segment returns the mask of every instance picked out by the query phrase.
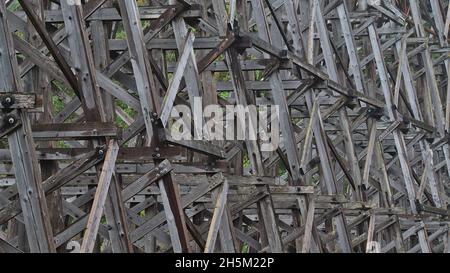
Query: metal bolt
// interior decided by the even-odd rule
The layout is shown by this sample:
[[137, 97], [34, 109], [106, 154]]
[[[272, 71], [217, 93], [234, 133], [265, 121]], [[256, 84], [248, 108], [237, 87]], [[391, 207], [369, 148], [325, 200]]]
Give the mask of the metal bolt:
[[11, 117], [8, 119], [8, 123], [10, 124], [14, 124], [16, 120], [14, 119], [16, 118]]
[[12, 100], [10, 97], [6, 97], [5, 100], [5, 102], [9, 104], [10, 102], [11, 104]]

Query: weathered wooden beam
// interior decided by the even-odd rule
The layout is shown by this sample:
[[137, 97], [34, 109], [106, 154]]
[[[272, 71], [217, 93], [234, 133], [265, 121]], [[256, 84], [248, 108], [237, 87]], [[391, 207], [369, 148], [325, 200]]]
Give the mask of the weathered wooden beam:
[[83, 238], [83, 242], [81, 246], [80, 252], [85, 253], [90, 253], [93, 251], [96, 237], [97, 237], [98, 230], [103, 212], [103, 207], [106, 201], [107, 196], [110, 186], [115, 166], [115, 163], [117, 156], [119, 148], [117, 142], [113, 140], [111, 140], [108, 145], [108, 149], [106, 152], [105, 158], [94, 199], [89, 216], [86, 228], [86, 231]]
[[88, 121], [97, 121], [104, 120], [104, 112], [102, 98], [95, 74], [95, 70], [92, 51], [90, 46], [80, 2], [73, 2], [61, 1], [61, 7], [63, 12], [65, 25], [66, 30], [70, 47], [70, 52], [72, 59], [72, 65], [75, 71], [78, 81], [80, 100], [81, 100], [85, 116]]
[[212, 219], [211, 220], [211, 226], [209, 230], [204, 251], [206, 253], [212, 253], [215, 251], [216, 243], [220, 227], [223, 223], [221, 221], [223, 218], [224, 213], [227, 200], [228, 190], [228, 183], [225, 181], [222, 185], [220, 193], [216, 201]]
[[183, 207], [181, 207], [180, 194], [177, 185], [173, 181], [170, 173], [163, 177], [159, 182], [159, 188], [161, 192], [162, 202], [164, 207], [164, 211], [166, 214], [166, 218], [172, 243], [172, 247], [175, 253], [190, 253], [188, 232], [185, 220]]
[[[200, 198], [205, 194], [209, 192], [219, 186], [223, 183], [223, 177], [219, 176], [216, 176], [211, 179], [209, 183], [205, 183], [199, 186], [192, 190], [189, 194], [182, 197], [181, 200], [181, 207], [185, 208]], [[133, 242], [135, 242], [153, 230], [165, 221], [165, 216], [163, 211], [155, 216], [133, 231], [130, 234]]]
[[79, 97], [81, 96], [80, 87], [76, 77], [73, 73], [70, 67], [56, 45], [53, 40], [49, 35], [45, 28], [44, 24], [39, 18], [35, 12], [31, 4], [26, 0], [19, 0], [19, 2], [22, 7], [31, 21], [36, 30], [39, 34], [44, 43], [48, 48], [49, 52], [51, 53], [62, 72], [65, 76], [70, 85]]
[[[27, 233], [40, 225], [44, 231], [48, 218], [53, 226], [59, 225], [54, 216], [60, 213], [71, 221], [55, 229], [54, 245], [60, 250], [72, 240], [86, 240], [95, 233], [95, 252], [285, 252], [448, 252], [447, 212], [448, 156], [449, 99], [443, 96], [448, 90], [448, 30], [450, 25], [450, 9], [437, 0], [431, 0], [428, 6], [414, 1], [395, 2], [282, 0], [184, 1], [138, 4], [134, 1], [51, 1], [23, 0], [17, 11], [2, 9], [0, 37], [0, 109], [0, 136], [20, 135], [19, 143], [0, 150], [0, 221], [7, 231], [0, 234], [0, 250], [29, 252]], [[175, 141], [170, 134], [170, 115], [175, 105], [185, 105], [198, 109], [211, 105], [276, 105], [282, 109], [279, 116], [281, 142], [276, 152], [261, 152], [262, 139], [255, 140], [212, 142], [208, 139]], [[110, 139], [119, 145], [113, 169], [106, 180], [101, 168]], [[24, 180], [29, 185], [41, 184], [42, 196], [33, 197], [30, 207], [22, 204]], [[90, 232], [83, 239], [92, 201], [96, 212], [106, 216], [106, 224], [91, 224]], [[33, 250], [44, 252], [45, 244], [53, 238], [41, 232], [29, 243]], [[34, 175], [36, 167], [42, 167], [43, 181], [23, 179]], [[51, 216], [41, 204], [38, 197], [45, 197], [51, 204]], [[229, 188], [226, 194], [221, 191], [224, 178]], [[258, 117], [250, 114], [249, 119], [255, 124]], [[104, 198], [104, 210], [97, 202]], [[278, 120], [272, 116], [271, 129]], [[37, 216], [29, 220], [30, 210]], [[198, 247], [190, 248], [194, 240]]]
[[195, 37], [195, 35], [190, 32], [187, 37], [187, 39], [184, 45], [184, 48], [180, 57], [176, 71], [169, 86], [163, 101], [163, 106], [161, 107], [161, 111], [158, 116], [163, 126], [167, 126], [166, 125], [171, 115], [177, 93], [185, 70], [191, 53], [193, 44]]

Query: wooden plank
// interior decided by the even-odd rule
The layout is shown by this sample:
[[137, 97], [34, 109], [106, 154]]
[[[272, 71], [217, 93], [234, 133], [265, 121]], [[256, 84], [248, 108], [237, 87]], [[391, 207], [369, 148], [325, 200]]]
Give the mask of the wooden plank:
[[276, 217], [272, 199], [268, 196], [258, 202], [261, 210], [261, 216], [263, 217], [262, 221], [264, 226], [264, 228], [267, 234], [267, 238], [269, 246], [270, 253], [283, 253], [283, 246], [280, 235], [277, 222], [277, 217]]
[[107, 137], [116, 138], [120, 137], [120, 133], [116, 125], [112, 123], [90, 122], [85, 123], [65, 123], [37, 124], [32, 126], [33, 134], [33, 138], [37, 140], [69, 139], [90, 139], [94, 138]]
[[[450, 117], [448, 89], [450, 8], [439, 0], [430, 0], [428, 5], [414, 1], [324, 1], [295, 0], [171, 1], [166, 3], [98, 0], [54, 3], [50, 1], [22, 0], [16, 9], [7, 0], [0, 11], [0, 135], [13, 139], [0, 152], [0, 222], [7, 230], [0, 233], [0, 246], [12, 252], [46, 252], [53, 239], [46, 231], [53, 227], [55, 249], [61, 251], [80, 240], [88, 223], [91, 203], [97, 199], [98, 181], [109, 141], [115, 139], [119, 147], [110, 180], [101, 214], [106, 216], [106, 224], [99, 224], [92, 252], [205, 252], [305, 252], [448, 252], [447, 210], [448, 197], [445, 190], [450, 164], [448, 149]], [[281, 106], [280, 119], [271, 117], [271, 130], [280, 121], [281, 141], [276, 152], [262, 152], [263, 139], [210, 142], [208, 137], [198, 141], [175, 141], [170, 137], [168, 120], [173, 106], [182, 104], [198, 109], [211, 105]], [[28, 189], [42, 189], [27, 205], [22, 199]], [[220, 200], [224, 178], [229, 186], [225, 201]], [[251, 123], [256, 124], [258, 117], [250, 114]], [[40, 202], [44, 198], [49, 203], [48, 209]], [[14, 97], [14, 103], [6, 101], [6, 96]]]
[[164, 126], [166, 126], [172, 112], [173, 107], [178, 90], [185, 70], [191, 53], [194, 40], [195, 36], [190, 32], [187, 37], [187, 39], [179, 61], [176, 72], [175, 72], [171, 82], [164, 98], [162, 109], [160, 114], [159, 112], [159, 118]]
[[80, 252], [85, 253], [90, 253], [93, 251], [96, 237], [103, 212], [103, 207], [106, 201], [107, 196], [115, 166], [115, 163], [117, 156], [119, 148], [117, 142], [112, 139], [109, 143], [105, 158], [94, 199], [89, 216], [87, 224], [86, 229], [81, 247]]
[[91, 50], [85, 24], [84, 23], [82, 10], [80, 2], [69, 3], [64, 0], [61, 4], [67, 34], [70, 48], [70, 52], [72, 59], [72, 66], [75, 70], [78, 81], [78, 85], [80, 92], [80, 97], [85, 115], [88, 121], [96, 121], [104, 120], [104, 112], [102, 98], [95, 75], [95, 70], [93, 58], [93, 54]]
[[[209, 181], [211, 182], [200, 185], [194, 189], [187, 195], [181, 198], [181, 207], [185, 208], [200, 198], [205, 194], [209, 192], [219, 186], [223, 181], [223, 177], [219, 176], [215, 176]], [[161, 212], [151, 219], [130, 233], [133, 242], [135, 242], [150, 232], [165, 221], [164, 212]]]
[[[160, 180], [159, 182], [159, 186], [161, 193], [162, 202], [163, 204], [170, 235], [171, 237], [172, 247], [175, 253], [180, 253], [188, 251], [187, 233], [185, 233], [188, 227], [184, 226], [178, 226], [177, 223], [176, 217], [180, 215], [178, 211], [172, 211], [173, 208], [171, 206], [169, 196], [166, 190], [166, 186], [164, 181]], [[184, 221], [184, 212], [183, 215], [183, 223]]]
[[219, 231], [219, 228], [222, 223], [222, 217], [225, 210], [225, 205], [227, 200], [228, 188], [228, 184], [225, 180], [222, 187], [214, 208], [213, 217], [211, 221], [211, 225], [208, 234], [204, 251], [206, 253], [212, 253], [215, 251], [216, 243]]
[[129, 53], [132, 59], [132, 64], [137, 86], [141, 107], [141, 111], [143, 115], [147, 134], [147, 142], [151, 142], [153, 138], [153, 124], [154, 120], [153, 113], [158, 113], [160, 108], [160, 102], [157, 98], [155, 83], [153, 76], [153, 71], [148, 60], [148, 52], [145, 47], [144, 40], [144, 35], [140, 24], [132, 23], [140, 21], [137, 4], [135, 1], [125, 1], [121, 0], [119, 3], [121, 13], [127, 38]]

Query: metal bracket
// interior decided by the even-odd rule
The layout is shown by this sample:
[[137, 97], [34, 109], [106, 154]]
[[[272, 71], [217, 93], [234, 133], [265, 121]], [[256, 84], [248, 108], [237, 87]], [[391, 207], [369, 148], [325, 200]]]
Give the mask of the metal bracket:
[[10, 134], [13, 132], [22, 125], [22, 123], [16, 110], [13, 111], [5, 115], [3, 115], [0, 121], [0, 138]]

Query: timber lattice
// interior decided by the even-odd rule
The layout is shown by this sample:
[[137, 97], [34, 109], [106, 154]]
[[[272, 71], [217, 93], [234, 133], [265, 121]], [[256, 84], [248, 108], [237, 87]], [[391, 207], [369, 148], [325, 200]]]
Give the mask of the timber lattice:
[[[450, 187], [450, 74], [449, 50], [450, 6], [447, 0], [169, 0], [0, 0], [0, 106], [0, 252], [336, 252], [450, 252]], [[279, 105], [282, 143], [276, 152], [261, 152], [261, 141], [178, 141], [170, 138], [164, 126], [174, 105], [193, 105], [194, 97], [201, 97], [203, 105]]]

